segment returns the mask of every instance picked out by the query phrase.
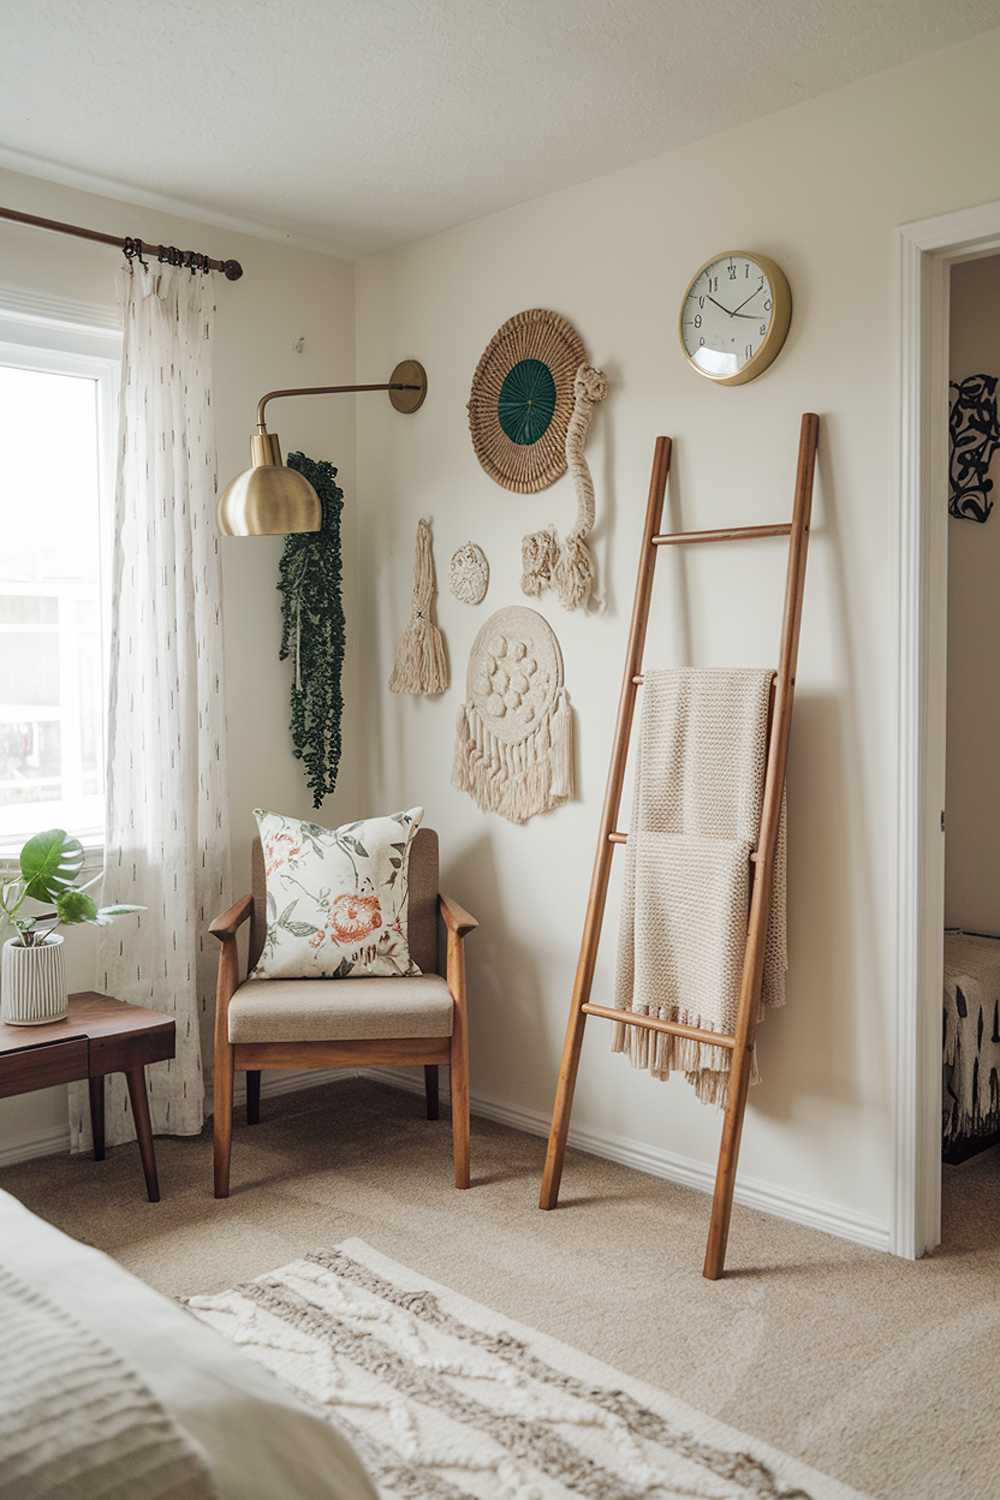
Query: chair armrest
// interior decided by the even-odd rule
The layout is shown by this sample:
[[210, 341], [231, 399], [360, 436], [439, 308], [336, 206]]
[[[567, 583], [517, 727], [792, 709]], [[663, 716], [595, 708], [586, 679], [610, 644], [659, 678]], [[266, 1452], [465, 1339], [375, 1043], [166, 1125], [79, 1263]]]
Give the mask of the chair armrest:
[[221, 941], [234, 937], [241, 924], [251, 915], [253, 908], [253, 898], [249, 894], [238, 900], [226, 911], [215, 918], [210, 925], [209, 932]]
[[439, 906], [442, 918], [448, 931], [459, 937], [463, 937], [468, 933], [475, 930], [479, 925], [478, 920], [468, 912], [455, 900], [441, 893], [439, 897]]

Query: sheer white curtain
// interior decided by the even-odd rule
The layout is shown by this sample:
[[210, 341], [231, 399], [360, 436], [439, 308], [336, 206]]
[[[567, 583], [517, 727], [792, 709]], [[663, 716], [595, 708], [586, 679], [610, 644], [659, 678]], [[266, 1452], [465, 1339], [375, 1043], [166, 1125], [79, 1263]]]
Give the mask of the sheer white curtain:
[[[160, 1133], [196, 1135], [204, 1121], [203, 1055], [209, 1058], [217, 943], [206, 934], [210, 918], [228, 902], [230, 875], [226, 796], [220, 560], [215, 520], [216, 462], [212, 381], [213, 293], [210, 277], [171, 267], [136, 267], [122, 274], [123, 346], [117, 475], [114, 500], [107, 742], [105, 901], [141, 902], [149, 910], [101, 931], [97, 986], [109, 994], [176, 1017], [177, 1059], [148, 1069], [153, 1127]], [[135, 1137], [124, 1081], [117, 1075], [107, 1080], [107, 1143]], [[86, 1090], [76, 1086], [71, 1095], [71, 1146], [82, 1150], [91, 1139]]]

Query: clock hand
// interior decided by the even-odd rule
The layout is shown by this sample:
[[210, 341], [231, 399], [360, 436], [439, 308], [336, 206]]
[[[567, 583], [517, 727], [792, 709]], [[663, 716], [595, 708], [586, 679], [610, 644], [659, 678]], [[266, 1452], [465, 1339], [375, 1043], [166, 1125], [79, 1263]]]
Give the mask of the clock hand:
[[730, 316], [735, 315], [726, 307], [709, 294], [706, 294], [708, 300], [721, 310], [725, 311]]
[[[738, 306], [732, 315], [736, 315], [742, 307], [743, 307], [755, 296], [761, 291], [763, 290], [763, 285], [757, 287], [753, 293], [742, 302]], [[747, 316], [756, 316], [754, 315], [744, 315]]]

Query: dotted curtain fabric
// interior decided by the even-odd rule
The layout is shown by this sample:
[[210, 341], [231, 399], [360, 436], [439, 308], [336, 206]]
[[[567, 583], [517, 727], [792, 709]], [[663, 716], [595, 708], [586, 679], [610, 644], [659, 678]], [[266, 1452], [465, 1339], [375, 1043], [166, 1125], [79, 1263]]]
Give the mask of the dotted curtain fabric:
[[[201, 1131], [204, 1115], [203, 1055], [209, 1057], [217, 951], [206, 927], [230, 899], [229, 843], [226, 799], [220, 557], [215, 523], [216, 462], [212, 380], [213, 292], [210, 278], [179, 269], [152, 267], [122, 273], [123, 340], [117, 472], [114, 501], [106, 772], [106, 899], [143, 903], [149, 910], [100, 933], [97, 985], [109, 994], [176, 1017], [177, 1058], [147, 1070], [155, 1131], [190, 1136]], [[135, 1137], [122, 1075], [107, 1079], [107, 1137], [110, 1145]], [[91, 1131], [85, 1090], [75, 1085], [70, 1099], [72, 1149], [86, 1149]]]

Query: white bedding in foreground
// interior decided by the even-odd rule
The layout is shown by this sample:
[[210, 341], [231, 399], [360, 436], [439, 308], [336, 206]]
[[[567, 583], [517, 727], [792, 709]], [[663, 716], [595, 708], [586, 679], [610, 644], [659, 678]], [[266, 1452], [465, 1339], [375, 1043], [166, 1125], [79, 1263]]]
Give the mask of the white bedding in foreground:
[[154, 1397], [204, 1458], [220, 1500], [374, 1500], [375, 1492], [348, 1442], [302, 1406], [266, 1370], [181, 1307], [158, 1294], [102, 1254], [78, 1243], [30, 1213], [14, 1198], [0, 1190], [0, 1265], [70, 1316], [137, 1371]]

